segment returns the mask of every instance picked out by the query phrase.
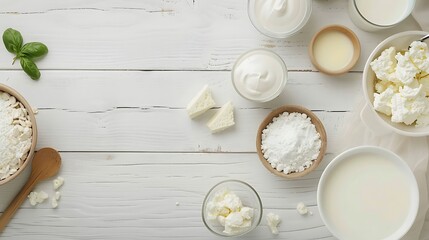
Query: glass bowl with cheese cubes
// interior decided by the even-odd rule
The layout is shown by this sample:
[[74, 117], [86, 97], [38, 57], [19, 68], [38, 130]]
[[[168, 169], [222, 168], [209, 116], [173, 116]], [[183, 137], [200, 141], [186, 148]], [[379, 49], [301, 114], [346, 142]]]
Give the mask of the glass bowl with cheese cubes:
[[380, 43], [373, 51], [366, 62], [363, 75], [363, 89], [367, 104], [365, 108], [362, 110], [361, 117], [364, 123], [375, 131], [382, 131], [374, 125], [384, 125], [386, 130], [393, 131], [401, 135], [413, 137], [429, 136], [429, 53], [427, 43], [418, 40], [429, 33], [422, 31], [406, 31], [391, 36]]
[[258, 194], [254, 188], [247, 183], [239, 180], [226, 180], [217, 184], [209, 190], [204, 200], [202, 208], [202, 218], [205, 225], [211, 232], [217, 235], [225, 237], [231, 237], [240, 236], [249, 233], [258, 226], [261, 221], [262, 215], [262, 203]]

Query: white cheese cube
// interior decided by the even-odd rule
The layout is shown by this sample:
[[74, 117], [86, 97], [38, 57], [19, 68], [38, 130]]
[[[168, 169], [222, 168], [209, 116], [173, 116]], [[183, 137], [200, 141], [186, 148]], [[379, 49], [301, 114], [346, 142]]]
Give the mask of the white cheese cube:
[[234, 125], [235, 125], [234, 118], [234, 107], [231, 102], [228, 102], [220, 108], [215, 115], [211, 118], [207, 124], [207, 125], [212, 132], [213, 133], [219, 132], [224, 130]]
[[186, 109], [190, 117], [190, 118], [194, 118], [202, 114], [208, 110], [209, 109], [215, 106], [215, 103], [212, 97], [211, 92], [208, 86], [209, 85], [205, 85], [201, 91], [191, 100]]

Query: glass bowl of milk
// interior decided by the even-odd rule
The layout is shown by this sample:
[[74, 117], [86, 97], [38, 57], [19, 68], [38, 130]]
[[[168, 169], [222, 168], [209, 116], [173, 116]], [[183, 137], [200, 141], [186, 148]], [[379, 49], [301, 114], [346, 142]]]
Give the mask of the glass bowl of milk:
[[255, 28], [263, 34], [270, 37], [277, 38], [287, 38], [297, 33], [307, 22], [311, 16], [312, 8], [312, 0], [248, 0], [248, 14], [251, 21]]
[[325, 169], [319, 182], [317, 193], [317, 201], [320, 215], [324, 223], [334, 236], [340, 239], [355, 240], [398, 240], [406, 234], [414, 222], [419, 208], [419, 192], [417, 183], [412, 171], [404, 160], [394, 153], [383, 148], [372, 146], [362, 146], [347, 150], [336, 157]]
[[231, 72], [233, 85], [238, 94], [246, 99], [257, 102], [267, 102], [279, 96], [286, 84], [288, 75], [287, 67], [281, 57], [272, 51], [264, 49], [255, 49], [244, 53], [236, 61]]
[[262, 202], [257, 192], [252, 186], [245, 182], [238, 180], [227, 180], [220, 182], [211, 188], [205, 197], [202, 208], [202, 218], [205, 225], [211, 232], [219, 236], [226, 237], [232, 237], [241, 236], [250, 232], [256, 228], [260, 223], [262, 218], [263, 210]]
[[386, 29], [395, 26], [407, 18], [412, 12], [415, 5], [416, 0], [349, 0], [349, 14], [352, 21], [355, 25], [363, 30], [368, 31], [374, 31]]

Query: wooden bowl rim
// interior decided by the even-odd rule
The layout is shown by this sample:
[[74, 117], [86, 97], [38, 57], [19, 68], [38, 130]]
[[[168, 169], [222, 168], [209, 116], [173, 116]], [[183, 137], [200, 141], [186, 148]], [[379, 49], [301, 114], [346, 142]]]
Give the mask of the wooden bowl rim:
[[[313, 37], [308, 47], [310, 59], [313, 65], [321, 72], [330, 75], [340, 75], [345, 73], [355, 66], [357, 62], [360, 57], [361, 51], [361, 47], [360, 42], [356, 34], [350, 29], [344, 26], [340, 25], [328, 25], [317, 32]], [[323, 33], [328, 31], [338, 31], [344, 33], [352, 42], [354, 50], [352, 58], [348, 65], [341, 69], [336, 71], [332, 71], [321, 66], [317, 61], [314, 55], [314, 44], [317, 38]]]
[[12, 88], [0, 83], [0, 91], [6, 92], [12, 96], [14, 96], [17, 100], [18, 101], [22, 103], [26, 109], [30, 118], [32, 125], [32, 143], [26, 159], [21, 167], [13, 174], [3, 180], [0, 180], [0, 186], [5, 184], [11, 181], [17, 177], [30, 163], [34, 155], [35, 150], [37, 143], [37, 138], [38, 134], [36, 121], [34, 113], [32, 108], [22, 95]]
[[[260, 160], [267, 170], [276, 175], [285, 178], [289, 179], [293, 179], [301, 177], [308, 174], [314, 170], [319, 165], [323, 158], [325, 154], [327, 146], [327, 135], [324, 127], [322, 123], [318, 117], [310, 110], [301, 106], [295, 105], [284, 105], [274, 110], [266, 116], [259, 126], [257, 134], [256, 143], [256, 147], [258, 156]], [[271, 123], [273, 118], [279, 116], [282, 112], [287, 112], [291, 113], [295, 112], [302, 113], [306, 114], [310, 119], [312, 123], [316, 126], [316, 131], [320, 134], [321, 142], [320, 152], [318, 156], [311, 166], [307, 168], [302, 172], [298, 172], [286, 174], [278, 171], [272, 167], [270, 163], [267, 161], [263, 155], [261, 147], [262, 137], [262, 132], [266, 127], [270, 123]]]

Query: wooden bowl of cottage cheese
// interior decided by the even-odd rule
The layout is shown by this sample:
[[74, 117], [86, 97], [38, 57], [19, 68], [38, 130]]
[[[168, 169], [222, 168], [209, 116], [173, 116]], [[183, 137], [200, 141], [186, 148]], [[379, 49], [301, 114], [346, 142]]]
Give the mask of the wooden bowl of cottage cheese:
[[256, 146], [259, 158], [264, 166], [272, 173], [278, 176], [291, 179], [301, 177], [313, 171], [320, 163], [325, 155], [327, 144], [327, 135], [324, 126], [317, 116], [310, 110], [300, 106], [294, 105], [286, 105], [272, 111], [263, 121], [260, 125], [257, 133]]
[[0, 200], [0, 212], [4, 209], [26, 182], [30, 174], [31, 169], [30, 165], [33, 157], [37, 141], [37, 128], [34, 113], [27, 101], [15, 90], [5, 85], [0, 84], [0, 114], [2, 117], [0, 120], [0, 196], [3, 196]]
[[[417, 52], [415, 47], [411, 50], [413, 42], [428, 34], [428, 32], [420, 31], [408, 31], [393, 35], [380, 43], [373, 51], [366, 62], [363, 75], [363, 90], [366, 101], [366, 106], [362, 112], [361, 117], [364, 123], [375, 132], [384, 133], [383, 129], [389, 131], [393, 131], [401, 135], [413, 137], [429, 136], [429, 75], [425, 74], [429, 72], [429, 52], [423, 48], [421, 53]], [[422, 58], [419, 64], [427, 67], [426, 71], [419, 70], [413, 62], [412, 58], [419, 54]], [[381, 124], [381, 128], [377, 126]]]

